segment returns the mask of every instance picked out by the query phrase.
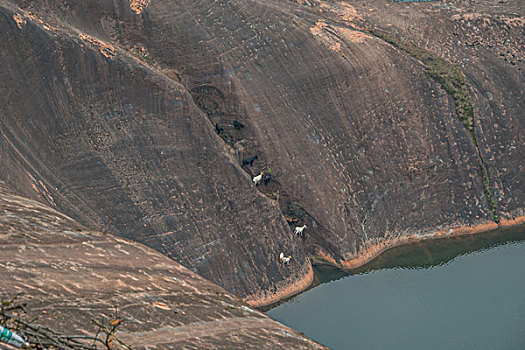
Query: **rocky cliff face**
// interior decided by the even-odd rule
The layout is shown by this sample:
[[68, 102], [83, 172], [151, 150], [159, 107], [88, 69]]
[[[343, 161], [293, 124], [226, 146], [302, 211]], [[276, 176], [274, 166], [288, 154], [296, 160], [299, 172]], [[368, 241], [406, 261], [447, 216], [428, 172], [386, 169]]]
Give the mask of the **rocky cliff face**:
[[[138, 243], [87, 229], [65, 215], [37, 202], [13, 194], [4, 184], [0, 183], [0, 282], [0, 300], [4, 302], [18, 295], [18, 305], [25, 305], [19, 317], [23, 320], [69, 336], [96, 336], [98, 327], [92, 320], [108, 326], [112, 319], [123, 320], [114, 333], [119, 340], [135, 349], [324, 349], [324, 347], [262, 314], [247, 307], [234, 296], [159, 253]], [[124, 348], [114, 339], [114, 348]], [[49, 339], [40, 339], [43, 344]]]
[[[46, 202], [86, 225], [145, 243], [237, 295], [255, 303], [268, 302], [307, 285], [311, 277], [310, 255], [342, 265], [363, 253], [372, 244], [410, 234], [423, 234], [445, 228], [514, 219], [524, 214], [523, 127], [524, 77], [523, 51], [524, 9], [519, 1], [480, 1], [475, 8], [461, 0], [444, 3], [396, 3], [381, 1], [159, 1], [1, 1], [1, 30], [6, 39], [0, 43], [0, 60], [5, 68], [0, 73], [0, 143], [3, 168], [0, 177], [26, 196]], [[471, 132], [458, 116], [457, 99], [444, 85], [455, 73], [466, 80], [456, 88], [466, 95], [473, 112]], [[271, 181], [256, 188], [250, 179], [262, 171], [271, 174]], [[444, 60], [440, 76], [430, 76], [428, 67]], [[306, 224], [305, 237], [293, 237], [292, 226]], [[242, 167], [241, 159], [258, 154], [255, 164]], [[279, 263], [280, 252], [293, 256], [289, 266]], [[238, 130], [232, 126], [234, 119], [245, 125]], [[214, 127], [216, 123], [224, 130], [218, 135]], [[402, 45], [410, 42], [412, 52]]]

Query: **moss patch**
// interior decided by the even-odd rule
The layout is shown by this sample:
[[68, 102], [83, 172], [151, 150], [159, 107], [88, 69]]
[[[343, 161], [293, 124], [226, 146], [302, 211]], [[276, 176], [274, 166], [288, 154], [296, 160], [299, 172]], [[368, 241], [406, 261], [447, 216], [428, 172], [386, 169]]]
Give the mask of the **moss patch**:
[[422, 63], [426, 68], [426, 73], [441, 85], [446, 92], [453, 98], [456, 114], [470, 134], [477, 151], [484, 182], [484, 189], [488, 199], [492, 214], [492, 220], [499, 223], [499, 219], [496, 213], [496, 207], [490, 184], [490, 180], [474, 131], [474, 112], [470, 97], [466, 83], [466, 78], [459, 66], [451, 63], [441, 58], [429, 51], [419, 47], [413, 42], [402, 40], [390, 34], [377, 29], [375, 29], [370, 32], [377, 37], [387, 42], [408, 54]]
[[425, 65], [427, 74], [442, 85], [443, 88], [450, 94], [454, 101], [456, 113], [467, 130], [474, 131], [474, 115], [469, 93], [466, 84], [466, 79], [460, 67], [445, 60], [428, 51], [417, 46], [415, 43], [399, 39], [385, 32], [378, 30], [372, 30], [371, 33], [398, 48], [406, 52]]

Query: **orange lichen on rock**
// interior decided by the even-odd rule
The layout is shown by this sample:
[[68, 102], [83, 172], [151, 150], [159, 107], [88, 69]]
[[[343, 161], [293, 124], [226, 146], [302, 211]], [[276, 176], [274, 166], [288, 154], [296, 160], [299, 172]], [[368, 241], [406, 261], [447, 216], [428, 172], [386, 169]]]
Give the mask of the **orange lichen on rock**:
[[16, 22], [19, 29], [22, 29], [22, 25], [26, 24], [27, 22], [19, 13], [13, 15], [13, 20]]
[[315, 36], [316, 35], [320, 34], [322, 32], [323, 28], [327, 26], [327, 24], [323, 21], [318, 21], [315, 26], [310, 28], [311, 33]]
[[364, 42], [368, 39], [369, 39], [373, 38], [369, 35], [359, 31], [340, 27], [341, 28], [337, 28], [338, 33], [340, 34], [342, 38], [351, 42], [360, 44]]
[[371, 36], [359, 31], [341, 27], [330, 27], [329, 30], [323, 30], [324, 28], [329, 26], [323, 21], [318, 21], [315, 26], [310, 28], [312, 35], [316, 36], [321, 39], [322, 43], [326, 45], [329, 49], [336, 52], [340, 52], [342, 48], [342, 44], [347, 43], [354, 43], [361, 44], [365, 42], [365, 40], [372, 38]]
[[252, 307], [257, 307], [271, 304], [280, 300], [294, 295], [306, 289], [312, 284], [314, 276], [313, 269], [309, 262], [307, 273], [290, 284], [287, 285], [282, 288], [278, 288], [276, 293], [270, 294], [258, 294], [249, 296], [243, 300]]
[[497, 229], [499, 227], [497, 223], [493, 222], [488, 222], [486, 223], [473, 226], [462, 226], [456, 227], [452, 229], [451, 236], [454, 236], [468, 234], [472, 234], [489, 231]]
[[341, 2], [340, 4], [341, 6], [339, 12], [338, 10], [338, 14], [342, 20], [346, 21], [363, 20], [363, 18], [357, 11], [353, 6], [345, 2]]
[[511, 27], [525, 27], [525, 18], [523, 17], [515, 17], [511, 18], [507, 17], [502, 17], [501, 20], [506, 24]]
[[330, 49], [334, 51], [339, 52], [341, 48], [341, 44], [337, 42], [335, 43], [334, 44], [330, 46]]
[[129, 3], [130, 8], [137, 14], [140, 14], [149, 4], [149, 0], [130, 0]]
[[313, 35], [318, 37], [324, 45], [325, 45], [331, 50], [337, 52], [341, 51], [341, 44], [338, 39], [331, 31], [327, 31], [323, 32], [323, 28], [328, 25], [324, 22], [317, 22], [316, 26], [309, 29]]
[[48, 31], [54, 31], [58, 30], [56, 28], [51, 26], [35, 14], [31, 12], [20, 9], [18, 10], [22, 13], [17, 13], [13, 15], [13, 19], [17, 24], [17, 25], [21, 30], [23, 25], [30, 21], [38, 25], [42, 28]]
[[486, 14], [474, 13], [466, 13], [464, 14], [458, 14], [451, 16], [451, 19], [462, 22], [478, 21], [482, 21], [485, 26], [491, 25], [493, 21], [503, 23], [510, 27], [525, 27], [525, 18], [523, 17], [496, 16]]
[[320, 259], [335, 266], [339, 266], [339, 265], [335, 259], [331, 256], [322, 251], [318, 251], [316, 254]]
[[456, 14], [451, 17], [451, 19], [455, 20], [464, 21], [471, 21], [486, 18], [489, 16], [483, 14], [477, 13], [465, 13], [463, 14]]
[[521, 216], [511, 219], [507, 219], [501, 218], [499, 223], [500, 227], [507, 227], [525, 224], [525, 216]]
[[133, 55], [142, 60], [144, 60], [148, 61], [150, 58], [150, 54], [148, 50], [144, 47], [143, 46], [133, 45], [129, 50]]
[[332, 257], [323, 252], [318, 252], [316, 257], [321, 260], [344, 269], [350, 270], [355, 269], [369, 262], [387, 250], [400, 245], [409, 244], [425, 240], [479, 233], [490, 231], [504, 227], [519, 225], [525, 223], [525, 215], [515, 219], [509, 220], [502, 219], [500, 224], [493, 222], [488, 222], [471, 226], [459, 226], [445, 229], [429, 233], [419, 234], [413, 234], [397, 237], [382, 238], [376, 239], [372, 242], [368, 242], [361, 245], [360, 252], [355, 256], [349, 259], [338, 262]]
[[320, 4], [320, 8], [329, 10], [339, 16], [343, 21], [350, 22], [357, 20], [361, 21], [364, 20], [363, 16], [358, 13], [355, 7], [346, 2], [342, 2], [333, 4], [324, 3], [324, 2]]
[[44, 21], [41, 19], [35, 14], [28, 11], [26, 11], [22, 10], [23, 14], [23, 16], [27, 19], [31, 20], [32, 21], [38, 22], [39, 24], [44, 25]]
[[97, 48], [100, 53], [106, 57], [111, 59], [115, 57], [116, 55], [115, 49], [113, 46], [106, 43], [98, 39], [91, 36], [80, 33], [79, 32], [79, 36], [82, 41], [90, 43], [92, 45]]

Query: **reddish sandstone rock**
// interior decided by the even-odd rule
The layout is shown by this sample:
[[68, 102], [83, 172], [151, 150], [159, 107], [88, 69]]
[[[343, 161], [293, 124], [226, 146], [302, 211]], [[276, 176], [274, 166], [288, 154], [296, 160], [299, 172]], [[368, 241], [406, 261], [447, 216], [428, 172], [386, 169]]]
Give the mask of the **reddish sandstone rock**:
[[[16, 295], [25, 308], [20, 316], [24, 321], [44, 326], [65, 335], [95, 335], [98, 328], [91, 319], [107, 325], [117, 314], [119, 323], [116, 336], [134, 349], [184, 349], [189, 348], [212, 349], [324, 349], [324, 347], [271, 319], [260, 312], [252, 310], [226, 291], [163, 255], [136, 242], [87, 229], [66, 216], [38, 202], [15, 195], [0, 182], [0, 290], [0, 301], [10, 300]], [[114, 340], [115, 349], [124, 349], [118, 342]]]

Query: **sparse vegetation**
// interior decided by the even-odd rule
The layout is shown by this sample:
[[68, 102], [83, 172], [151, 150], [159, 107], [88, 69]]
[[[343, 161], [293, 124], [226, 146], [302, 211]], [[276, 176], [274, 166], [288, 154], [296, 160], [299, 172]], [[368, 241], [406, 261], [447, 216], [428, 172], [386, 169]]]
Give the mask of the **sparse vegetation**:
[[151, 58], [151, 57], [148, 50], [145, 47], [135, 45], [129, 49], [129, 52], [141, 60], [148, 62], [150, 62]]
[[427, 74], [442, 85], [443, 88], [450, 94], [454, 101], [456, 113], [467, 130], [474, 131], [474, 115], [469, 93], [466, 84], [466, 79], [460, 67], [445, 60], [426, 50], [419, 47], [413, 42], [402, 40], [397, 38], [392, 35], [379, 30], [372, 30], [372, 33], [383, 40], [406, 52], [416, 59], [423, 63], [427, 69]]
[[470, 134], [474, 144], [477, 150], [484, 183], [484, 189], [491, 209], [493, 222], [500, 222], [496, 212], [496, 206], [490, 185], [490, 180], [474, 131], [474, 112], [466, 82], [466, 78], [459, 66], [446, 61], [429, 51], [418, 47], [415, 43], [400, 39], [390, 34], [374, 28], [371, 33], [381, 39], [404, 51], [414, 58], [421, 62], [426, 68], [426, 73], [441, 85], [446, 92], [453, 98], [456, 114]]
[[264, 166], [262, 169], [262, 171], [266, 174], [272, 174], [272, 172], [271, 168], [268, 167], [270, 166]]
[[496, 206], [495, 202], [490, 186], [490, 182], [487, 170], [485, 165], [484, 162], [481, 162], [481, 167], [483, 175], [484, 181], [484, 189], [488, 199], [491, 209], [492, 216], [492, 220], [496, 222], [497, 223], [499, 223], [499, 218], [496, 213]]
[[18, 302], [17, 299], [19, 295], [17, 295], [9, 301], [3, 300], [0, 305], [0, 325], [12, 330], [27, 340], [31, 348], [42, 349], [71, 349], [92, 350], [105, 349], [110, 350], [116, 348], [117, 343], [121, 347], [132, 350], [130, 346], [121, 341], [116, 334], [117, 328], [125, 321], [118, 317], [118, 312], [116, 308], [113, 320], [109, 320], [102, 316], [97, 319], [90, 320], [98, 329], [94, 335], [80, 334], [82, 335], [75, 335], [65, 334], [49, 328], [37, 323], [35, 319], [31, 320], [27, 320], [24, 316], [28, 312], [26, 303]]

